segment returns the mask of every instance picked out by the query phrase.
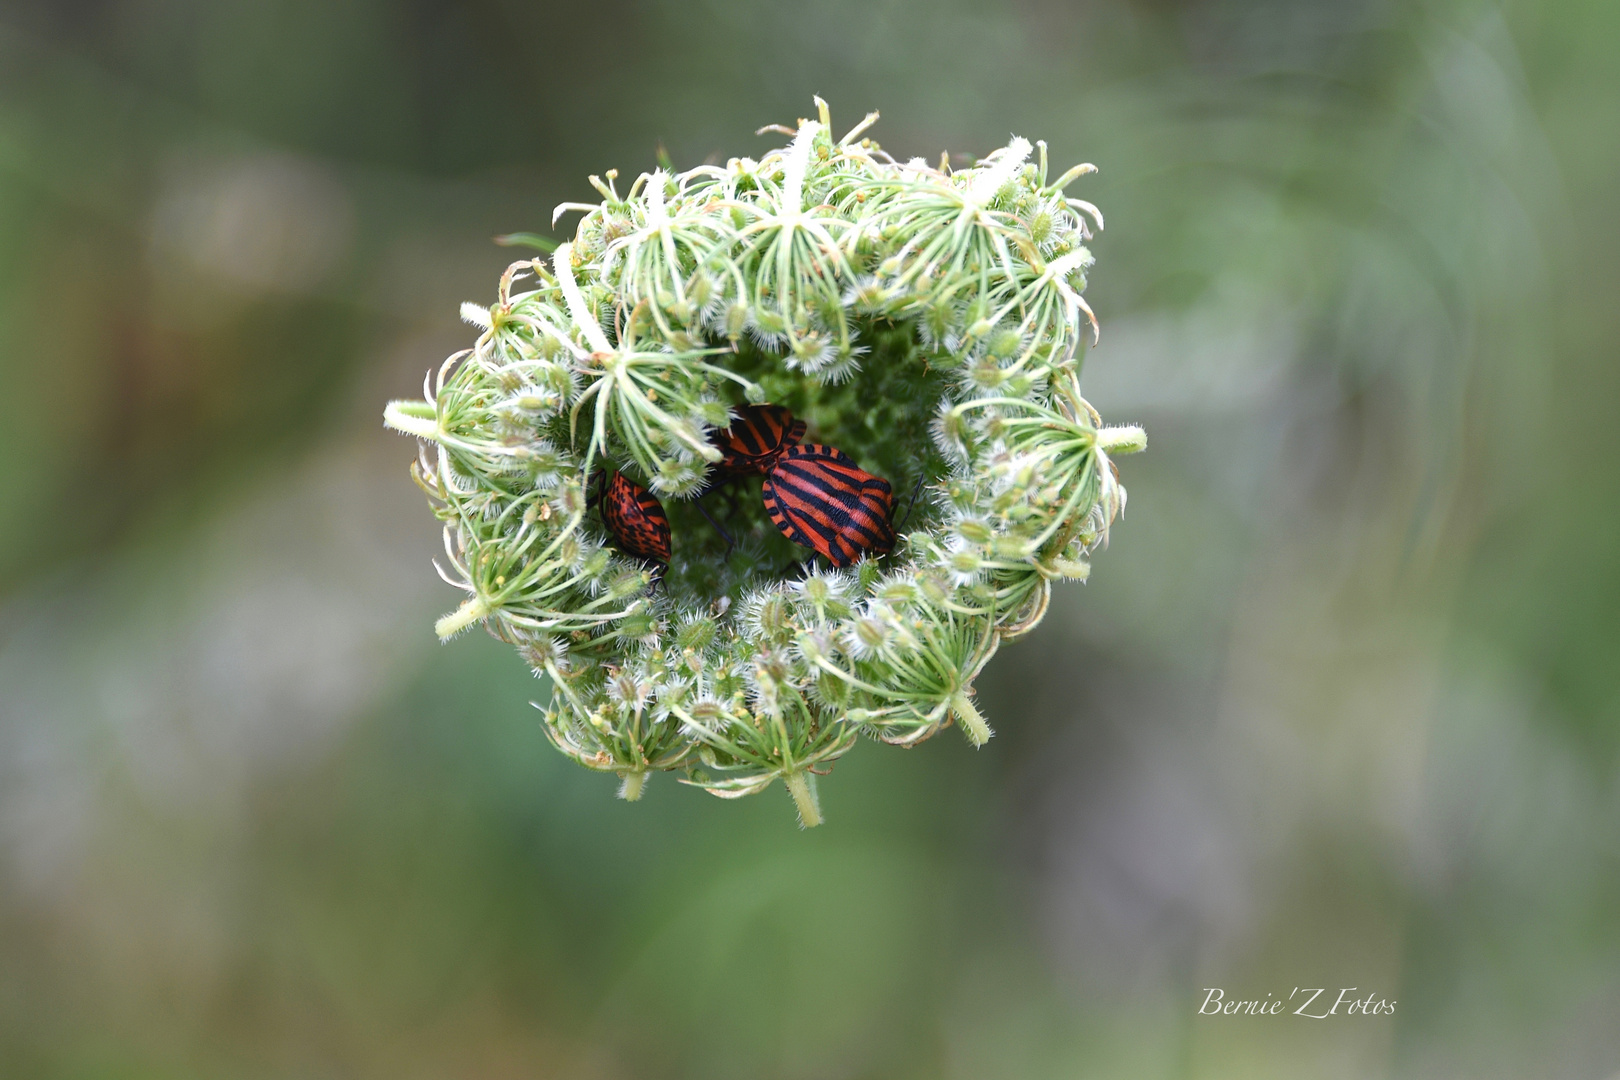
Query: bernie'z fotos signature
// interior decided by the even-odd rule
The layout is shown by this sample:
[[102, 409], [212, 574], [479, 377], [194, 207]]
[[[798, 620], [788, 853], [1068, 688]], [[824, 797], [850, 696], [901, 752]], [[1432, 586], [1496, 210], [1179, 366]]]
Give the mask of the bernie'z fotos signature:
[[1325, 1019], [1335, 1016], [1361, 1015], [1366, 1016], [1393, 1015], [1397, 1002], [1368, 993], [1364, 998], [1358, 997], [1359, 989], [1354, 987], [1339, 989], [1336, 1000], [1325, 997], [1326, 988], [1295, 988], [1285, 1000], [1268, 993], [1264, 999], [1248, 1000], [1228, 999], [1222, 988], [1205, 988], [1206, 996], [1197, 1015], [1280, 1015], [1286, 1009], [1292, 1015], [1315, 1019]]

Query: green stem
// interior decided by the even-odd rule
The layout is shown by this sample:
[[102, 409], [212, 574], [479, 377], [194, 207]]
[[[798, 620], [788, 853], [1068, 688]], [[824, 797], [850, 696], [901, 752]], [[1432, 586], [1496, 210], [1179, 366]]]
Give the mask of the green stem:
[[821, 824], [822, 820], [817, 789], [814, 775], [805, 770], [785, 774], [784, 781], [795, 802], [802, 827], [811, 828]]

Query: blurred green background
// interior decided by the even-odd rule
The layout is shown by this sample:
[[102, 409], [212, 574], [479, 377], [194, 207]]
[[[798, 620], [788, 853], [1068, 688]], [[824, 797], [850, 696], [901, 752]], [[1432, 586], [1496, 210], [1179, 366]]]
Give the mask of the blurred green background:
[[[512, 0], [63, 0], [0, 5], [0, 1076], [32, 1078], [438, 1078], [1611, 1077], [1620, 1071], [1620, 615], [1620, 9], [1610, 0], [1136, 0], [516, 3]], [[456, 306], [489, 299], [509, 257], [489, 236], [545, 226], [555, 202], [590, 197], [586, 173], [650, 168], [660, 142], [680, 167], [765, 149], [755, 127], [808, 115], [819, 91], [841, 128], [879, 107], [878, 139], [899, 156], [989, 152], [1016, 131], [1102, 169], [1074, 189], [1106, 212], [1089, 299], [1104, 323], [1085, 389], [1109, 421], [1145, 423], [1151, 451], [1120, 463], [1132, 502], [1089, 584], [1061, 590], [1041, 631], [998, 656], [980, 686], [999, 737], [977, 754], [952, 733], [912, 751], [862, 744], [821, 784], [827, 826], [802, 833], [781, 790], [731, 805], [659, 777], [636, 806], [550, 750], [528, 701], [545, 692], [508, 649], [481, 635], [438, 646], [430, 622], [458, 599], [430, 570], [438, 534], [380, 409], [472, 336]], [[1198, 1017], [1208, 986], [1242, 999], [1345, 986], [1398, 1002], [1393, 1017]]]

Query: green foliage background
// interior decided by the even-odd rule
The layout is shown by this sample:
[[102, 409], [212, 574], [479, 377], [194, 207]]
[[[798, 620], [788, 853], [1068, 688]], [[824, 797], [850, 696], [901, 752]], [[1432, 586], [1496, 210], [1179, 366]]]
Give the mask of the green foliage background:
[[[1620, 428], [1617, 424], [1620, 232], [1620, 12], [1609, 2], [1210, 0], [790, 3], [78, 0], [9, 4], [0, 15], [0, 1072], [9, 1077], [1609, 1077], [1620, 1067]], [[456, 305], [489, 300], [509, 255], [486, 237], [544, 225], [555, 202], [591, 197], [586, 173], [650, 168], [660, 141], [678, 167], [762, 149], [739, 133], [806, 114], [817, 91], [848, 121], [880, 107], [875, 136], [898, 155], [991, 151], [1015, 131], [1102, 169], [1080, 192], [1108, 215], [1087, 297], [1103, 321], [1084, 391], [1112, 422], [1143, 422], [1152, 450], [1127, 460], [1131, 506], [1087, 585], [1062, 589], [1040, 631], [997, 656], [979, 686], [999, 736], [982, 752], [944, 738], [909, 751], [862, 745], [820, 785], [827, 826], [804, 834], [775, 797], [729, 804], [658, 781], [635, 806], [549, 750], [527, 701], [544, 692], [507, 648], [480, 636], [438, 646], [430, 623], [457, 599], [430, 574], [438, 534], [377, 411], [472, 336]], [[1393, 1018], [1197, 1017], [1210, 986], [1243, 997], [1352, 986], [1399, 1002]]]

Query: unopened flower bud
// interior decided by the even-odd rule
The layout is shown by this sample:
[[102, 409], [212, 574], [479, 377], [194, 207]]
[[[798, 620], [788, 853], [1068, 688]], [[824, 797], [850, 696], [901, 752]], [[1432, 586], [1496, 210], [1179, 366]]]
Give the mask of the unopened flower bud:
[[869, 615], [864, 615], [854, 619], [848, 628], [846, 642], [850, 652], [858, 658], [866, 658], [876, 653], [889, 642], [891, 635], [889, 627], [882, 620]]
[[598, 548], [583, 556], [579, 567], [581, 575], [589, 579], [598, 580], [606, 573], [611, 564], [611, 555], [606, 549]]
[[988, 544], [994, 536], [992, 529], [982, 520], [971, 518], [963, 518], [956, 523], [955, 528], [957, 535], [971, 544], [980, 545]]

